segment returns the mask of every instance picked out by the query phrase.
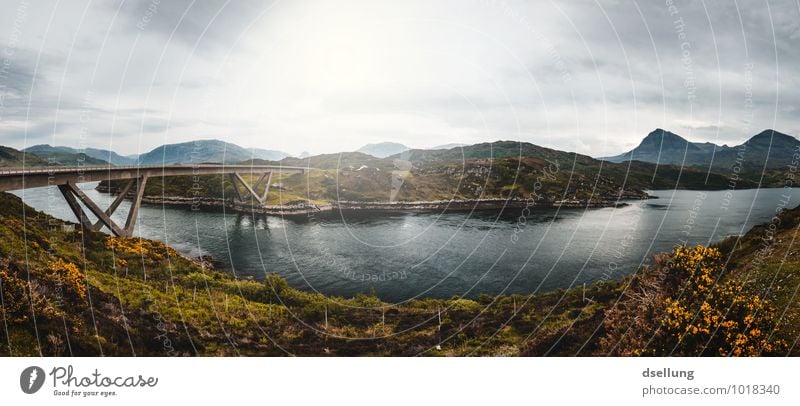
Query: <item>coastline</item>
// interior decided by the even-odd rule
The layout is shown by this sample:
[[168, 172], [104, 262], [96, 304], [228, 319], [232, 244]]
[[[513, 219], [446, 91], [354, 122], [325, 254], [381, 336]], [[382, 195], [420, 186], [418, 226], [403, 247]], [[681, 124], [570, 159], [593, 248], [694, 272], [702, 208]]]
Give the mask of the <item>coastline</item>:
[[[290, 202], [282, 205], [261, 205], [235, 202], [229, 199], [206, 197], [160, 196], [145, 195], [142, 199], [143, 204], [161, 205], [199, 209], [225, 209], [245, 213], [278, 216], [310, 216], [334, 211], [357, 212], [445, 212], [492, 211], [510, 209], [523, 209], [533, 207], [547, 209], [567, 208], [571, 209], [618, 208], [629, 206], [625, 201], [654, 199], [649, 193], [627, 192], [618, 198], [610, 198], [587, 201], [583, 200], [564, 200], [531, 202], [529, 199], [513, 198], [456, 199], [448, 200], [382, 202], [358, 201], [345, 201], [329, 202], [317, 204], [305, 201]], [[98, 186], [97, 191], [103, 193], [115, 193], [111, 188]]]

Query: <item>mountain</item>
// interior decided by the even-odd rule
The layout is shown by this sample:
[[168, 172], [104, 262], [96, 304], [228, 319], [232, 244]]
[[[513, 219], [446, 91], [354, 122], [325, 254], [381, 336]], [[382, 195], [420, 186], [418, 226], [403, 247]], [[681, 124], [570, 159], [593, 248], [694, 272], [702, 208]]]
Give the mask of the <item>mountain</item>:
[[106, 161], [114, 165], [122, 166], [127, 165], [135, 165], [137, 162], [137, 158], [135, 157], [122, 156], [111, 150], [91, 148], [85, 148], [84, 153], [88, 156]]
[[0, 146], [0, 167], [6, 168], [15, 167], [30, 166], [47, 166], [47, 161], [44, 160], [32, 154], [28, 154], [10, 147]]
[[653, 163], [679, 165], [709, 165], [712, 155], [721, 151], [729, 149], [729, 147], [721, 147], [711, 143], [693, 143], [674, 133], [659, 128], [647, 135], [637, 147], [632, 150], [617, 156], [600, 158], [604, 160], [617, 163], [634, 160]]
[[265, 160], [276, 161], [280, 160], [289, 156], [289, 154], [280, 151], [270, 150], [258, 148], [251, 148], [249, 149], [252, 153], [252, 157], [256, 159], [261, 159]]
[[469, 144], [457, 143], [449, 143], [447, 144], [446, 144], [435, 146], [427, 149], [435, 150], [444, 149], [450, 149], [462, 147], [466, 146]]
[[402, 144], [390, 142], [381, 142], [383, 143], [368, 144], [355, 151], [370, 155], [379, 158], [383, 158], [401, 153], [409, 150], [410, 148]]
[[792, 136], [773, 130], [764, 130], [741, 145], [719, 152], [714, 159], [714, 166], [728, 170], [736, 165], [739, 159], [744, 170], [755, 176], [760, 176], [760, 172], [764, 169], [784, 169], [793, 164], [795, 154], [800, 151], [800, 140]]
[[168, 164], [211, 163], [237, 163], [251, 159], [277, 160], [288, 156], [288, 154], [282, 152], [255, 148], [247, 149], [237, 145], [219, 140], [198, 140], [188, 142], [163, 145], [139, 156], [139, 164]]
[[[23, 152], [37, 156], [52, 165], [66, 166], [89, 165], [109, 165], [108, 161], [94, 157], [87, 151], [83, 151], [69, 147], [57, 146], [55, 147], [48, 144], [42, 144], [29, 147], [24, 149]], [[104, 150], [94, 150], [95, 152]]]
[[[669, 165], [659, 165], [638, 161], [630, 163], [608, 163], [585, 155], [555, 150], [519, 141], [497, 141], [448, 150], [412, 150], [385, 158], [379, 158], [359, 152], [316, 155], [308, 158], [286, 158], [280, 161], [280, 165], [309, 167], [314, 169], [302, 174], [280, 174], [272, 180], [279, 185], [279, 192], [269, 194], [268, 205], [289, 204], [302, 200], [320, 204], [340, 201], [377, 202], [409, 202], [484, 199], [512, 199], [519, 201], [535, 195], [538, 204], [546, 205], [565, 200], [576, 205], [608, 205], [620, 198], [642, 198], [645, 190], [676, 189], [720, 190], [729, 187], [731, 178], [721, 174], [708, 174], [706, 170]], [[191, 189], [174, 178], [167, 178], [163, 184], [149, 181], [145, 194], [151, 196], [190, 197]], [[233, 190], [221, 176], [199, 178], [208, 197], [219, 198], [233, 195]], [[736, 188], [751, 188], [758, 185], [754, 182], [742, 179], [736, 183]], [[246, 164], [275, 164], [269, 161], [250, 160]]]
[[738, 171], [742, 172], [742, 177], [758, 181], [763, 169], [772, 170], [784, 168], [792, 164], [794, 155], [800, 146], [800, 140], [792, 136], [769, 129], [761, 132], [742, 144], [734, 147], [720, 146], [710, 143], [693, 143], [673, 133], [660, 129], [651, 132], [635, 149], [617, 156], [601, 158], [606, 161], [619, 163], [633, 160], [652, 163], [703, 167], [719, 173], [730, 173], [735, 166], [739, 167]]
[[[101, 160], [104, 163], [110, 163], [114, 165], [132, 165], [137, 163], [136, 159], [122, 156], [113, 151], [104, 149], [88, 148], [82, 150], [64, 146], [51, 146], [47, 144], [42, 144], [26, 148], [25, 151], [34, 154], [44, 157], [53, 156], [68, 156], [62, 154], [70, 154], [75, 155], [83, 153], [87, 157], [96, 159], [100, 161], [93, 161], [93, 163], [99, 163]], [[66, 160], [72, 160], [70, 158]]]
[[[433, 161], [453, 161], [473, 159], [494, 159], [520, 157], [535, 157], [543, 159], [556, 158], [563, 158], [567, 155], [575, 155], [571, 153], [551, 149], [526, 142], [514, 141], [496, 141], [476, 144], [449, 149], [413, 149], [401, 155], [397, 154], [389, 157], [396, 159], [407, 159], [412, 162]], [[593, 159], [587, 156], [582, 157]]]

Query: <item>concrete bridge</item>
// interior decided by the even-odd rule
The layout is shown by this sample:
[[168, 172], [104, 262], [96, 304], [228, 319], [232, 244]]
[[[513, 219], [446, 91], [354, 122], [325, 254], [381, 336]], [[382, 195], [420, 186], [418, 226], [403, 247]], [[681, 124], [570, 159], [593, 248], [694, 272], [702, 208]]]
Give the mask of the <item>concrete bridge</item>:
[[[216, 175], [228, 175], [232, 181], [237, 199], [243, 203], [249, 198], [261, 204], [266, 202], [272, 179], [274, 173], [304, 173], [310, 168], [279, 166], [249, 165], [225, 165], [204, 164], [200, 165], [180, 165], [100, 166], [16, 168], [0, 171], [0, 192], [49, 186], [57, 186], [84, 229], [99, 230], [105, 226], [116, 236], [128, 237], [132, 235], [148, 178], [155, 177]], [[78, 187], [77, 183], [104, 181], [129, 180], [107, 209], [103, 210]], [[110, 218], [126, 196], [133, 191], [132, 203], [124, 226], [119, 225]], [[88, 209], [99, 220], [93, 225], [80, 203]], [[258, 176], [257, 180], [251, 187], [241, 174]], [[255, 191], [264, 183], [264, 191], [260, 194]]]

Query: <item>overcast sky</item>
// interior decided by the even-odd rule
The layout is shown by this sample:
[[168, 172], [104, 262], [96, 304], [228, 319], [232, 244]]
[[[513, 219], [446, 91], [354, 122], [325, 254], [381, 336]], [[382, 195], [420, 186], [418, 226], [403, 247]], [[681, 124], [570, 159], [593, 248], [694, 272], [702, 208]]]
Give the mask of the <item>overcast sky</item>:
[[767, 127], [800, 136], [800, 0], [772, 1], [716, 1], [676, 1], [672, 10], [669, 1], [407, 1], [164, 1], [0, 1], [0, 144], [21, 148], [41, 143], [113, 149], [124, 154], [142, 153], [162, 144], [214, 137], [249, 147], [316, 153], [354, 150], [367, 143], [394, 141], [417, 147], [511, 139], [596, 156], [618, 154], [635, 146], [652, 128], [663, 127], [692, 140], [734, 145]]

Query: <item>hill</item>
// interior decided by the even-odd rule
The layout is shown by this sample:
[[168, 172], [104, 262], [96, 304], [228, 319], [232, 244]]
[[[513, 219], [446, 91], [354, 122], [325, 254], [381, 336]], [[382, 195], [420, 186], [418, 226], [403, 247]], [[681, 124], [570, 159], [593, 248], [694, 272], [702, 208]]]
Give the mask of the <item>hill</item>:
[[[35, 155], [48, 162], [52, 165], [65, 166], [87, 165], [98, 166], [109, 165], [108, 161], [98, 158], [92, 156], [89, 150], [83, 151], [68, 147], [54, 147], [47, 144], [40, 144], [22, 150], [29, 154]], [[103, 150], [92, 149], [92, 152], [101, 155]], [[104, 151], [109, 153], [111, 151]]]
[[390, 142], [381, 142], [383, 143], [368, 144], [358, 149], [356, 152], [360, 152], [366, 154], [379, 158], [384, 158], [393, 155], [401, 153], [410, 149], [406, 146], [402, 144]]
[[714, 160], [714, 167], [722, 169], [729, 169], [736, 165], [737, 159], [741, 161], [743, 168], [758, 175], [764, 168], [785, 170], [796, 161], [795, 156], [800, 150], [800, 140], [792, 136], [772, 130], [766, 130], [757, 134], [741, 145], [721, 151], [717, 155]]
[[458, 143], [451, 143], [447, 144], [439, 145], [426, 149], [434, 150], [447, 149], [459, 148], [460, 147], [468, 146], [468, 144]]
[[140, 164], [162, 164], [219, 163], [238, 163], [245, 160], [254, 159], [276, 160], [289, 156], [282, 152], [255, 148], [247, 149], [234, 144], [219, 140], [198, 140], [189, 142], [162, 145], [144, 154], [140, 154], [138, 158]]
[[[282, 175], [272, 179], [277, 188], [272, 189], [268, 204], [283, 204], [305, 200], [318, 204], [345, 201], [374, 202], [407, 202], [488, 199], [509, 199], [521, 201], [533, 196], [540, 205], [551, 205], [558, 201], [567, 201], [576, 206], [589, 205], [610, 205], [621, 198], [642, 198], [648, 189], [726, 189], [731, 182], [729, 178], [697, 169], [658, 165], [635, 161], [621, 164], [600, 161], [585, 155], [554, 150], [527, 143], [500, 141], [446, 150], [412, 150], [386, 158], [378, 158], [359, 152], [319, 155], [306, 158], [285, 158], [279, 162], [258, 160], [249, 160], [244, 163], [312, 167], [306, 174]], [[148, 182], [145, 194], [151, 196], [191, 197], [192, 189], [180, 178], [167, 178], [163, 181]], [[232, 187], [224, 176], [199, 178], [205, 197], [220, 198], [234, 196]], [[738, 188], [755, 187], [755, 183], [741, 180], [737, 184]]]
[[42, 144], [26, 148], [24, 151], [43, 156], [58, 154], [78, 154], [82, 153], [89, 157], [118, 166], [125, 165], [132, 165], [136, 164], [137, 160], [133, 158], [120, 155], [113, 151], [104, 149], [90, 148], [86, 148], [81, 150], [64, 146], [51, 146], [47, 144]]
[[4, 168], [30, 166], [34, 167], [41, 166], [47, 166], [48, 162], [32, 154], [28, 154], [10, 147], [0, 146], [0, 167]]

